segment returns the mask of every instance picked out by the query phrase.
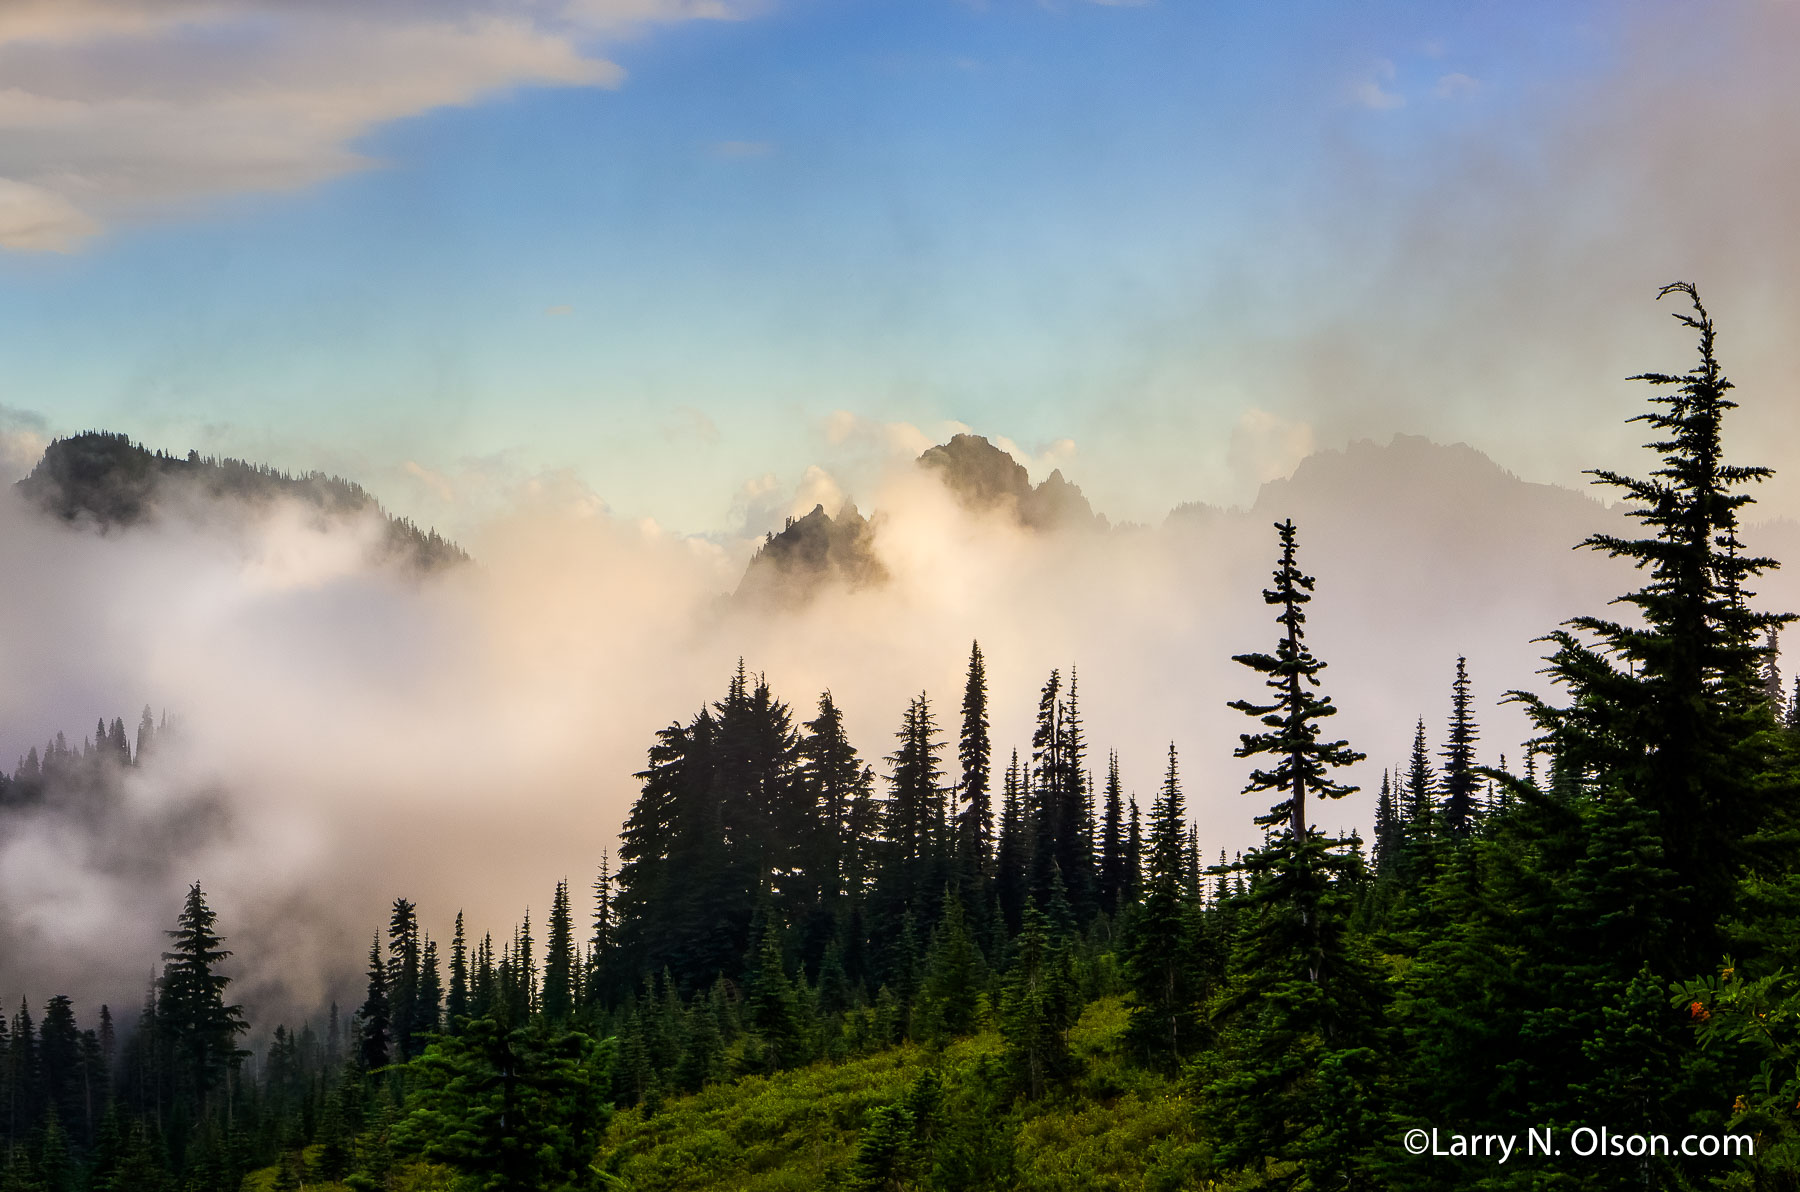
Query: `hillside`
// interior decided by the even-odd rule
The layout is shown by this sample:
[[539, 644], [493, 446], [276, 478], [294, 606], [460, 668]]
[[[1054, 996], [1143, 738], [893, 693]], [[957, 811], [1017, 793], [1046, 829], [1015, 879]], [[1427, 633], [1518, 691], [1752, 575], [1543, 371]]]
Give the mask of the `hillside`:
[[297, 476], [239, 459], [204, 457], [191, 450], [184, 458], [149, 450], [123, 434], [90, 431], [53, 441], [29, 475], [15, 486], [17, 492], [39, 509], [66, 522], [90, 525], [103, 531], [127, 528], [170, 514], [189, 517], [220, 510], [255, 510], [279, 500], [295, 501], [315, 509], [323, 519], [342, 519], [373, 512], [385, 521], [384, 555], [425, 572], [467, 561], [466, 552], [432, 530], [422, 530], [407, 519], [388, 516], [374, 496], [354, 482], [317, 472]]

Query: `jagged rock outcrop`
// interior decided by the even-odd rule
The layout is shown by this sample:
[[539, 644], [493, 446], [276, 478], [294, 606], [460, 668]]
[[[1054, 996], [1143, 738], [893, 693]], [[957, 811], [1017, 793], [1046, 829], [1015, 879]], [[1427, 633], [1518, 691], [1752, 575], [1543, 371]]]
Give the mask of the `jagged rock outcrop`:
[[1042, 530], [1066, 528], [1105, 528], [1105, 519], [1095, 513], [1084, 495], [1057, 470], [1034, 489], [1025, 468], [1004, 451], [980, 435], [958, 434], [945, 444], [927, 449], [918, 459], [919, 466], [937, 472], [945, 485], [966, 507], [976, 511], [1007, 510], [1025, 527]]
[[837, 583], [853, 588], [886, 581], [887, 573], [874, 553], [871, 522], [860, 515], [853, 504], [846, 504], [834, 520], [820, 504], [799, 520], [790, 518], [781, 533], [770, 534], [749, 564], [737, 590], [736, 597], [758, 603], [796, 604], [806, 601], [822, 584]]

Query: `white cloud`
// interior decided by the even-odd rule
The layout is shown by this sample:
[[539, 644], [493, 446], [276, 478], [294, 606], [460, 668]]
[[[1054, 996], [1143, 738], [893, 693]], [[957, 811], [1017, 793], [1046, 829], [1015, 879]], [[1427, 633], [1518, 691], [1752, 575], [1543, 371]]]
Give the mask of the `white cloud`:
[[1073, 439], [1065, 437], [1055, 440], [1039, 452], [1032, 452], [1007, 436], [994, 436], [992, 442], [1025, 468], [1030, 476], [1040, 481], [1052, 471], [1064, 468], [1071, 464], [1076, 454], [1076, 445]]
[[38, 461], [48, 443], [48, 425], [44, 418], [34, 412], [14, 409], [0, 404], [0, 487], [26, 475]]
[[881, 423], [841, 409], [832, 412], [825, 420], [823, 428], [826, 440], [831, 446], [841, 446], [847, 443], [897, 457], [915, 457], [931, 446], [944, 442], [954, 434], [971, 432], [966, 424], [954, 421], [939, 423], [933, 432], [909, 422]]
[[455, 503], [456, 495], [453, 483], [448, 477], [437, 471], [428, 468], [412, 460], [407, 460], [403, 465], [403, 471], [422, 485], [437, 499], [446, 505]]
[[15, 250], [68, 251], [109, 221], [204, 196], [297, 188], [374, 164], [354, 148], [355, 141], [383, 123], [524, 86], [617, 87], [624, 70], [592, 52], [594, 41], [658, 23], [740, 15], [733, 6], [711, 0], [581, 0], [560, 5], [534, 0], [396, 0], [378, 5], [331, 0], [276, 6], [244, 0], [14, 0], [0, 13], [0, 246]]
[[1305, 421], [1292, 420], [1257, 408], [1249, 408], [1241, 414], [1232, 430], [1229, 452], [1230, 468], [1241, 484], [1260, 486], [1266, 482], [1290, 476], [1302, 460], [1314, 452], [1316, 445], [1313, 427]]
[[817, 506], [823, 506], [828, 514], [835, 516], [844, 504], [846, 496], [838, 482], [830, 473], [817, 465], [807, 467], [790, 506], [790, 515], [803, 516]]
[[100, 229], [98, 223], [62, 196], [42, 187], [0, 177], [0, 248], [23, 251], [69, 252]]
[[1374, 64], [1368, 73], [1352, 84], [1350, 95], [1352, 102], [1371, 110], [1387, 110], [1405, 106], [1405, 98], [1396, 92], [1387, 90], [1385, 85], [1393, 82], [1396, 73], [1394, 63], [1389, 60], [1381, 60]]
[[1473, 94], [1479, 90], [1481, 85], [1479, 80], [1463, 73], [1453, 72], [1441, 76], [1435, 85], [1434, 94], [1441, 99], [1455, 99]]

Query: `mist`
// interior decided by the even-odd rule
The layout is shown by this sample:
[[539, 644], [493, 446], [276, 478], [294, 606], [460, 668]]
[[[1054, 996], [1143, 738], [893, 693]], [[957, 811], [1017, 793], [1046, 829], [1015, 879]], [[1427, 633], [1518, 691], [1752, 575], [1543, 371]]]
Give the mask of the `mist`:
[[[233, 992], [261, 1029], [360, 1001], [362, 961], [395, 896], [416, 901], [425, 931], [446, 944], [459, 909], [473, 934], [507, 935], [527, 909], [540, 930], [559, 879], [583, 899], [630, 806], [653, 733], [722, 695], [740, 656], [804, 721], [827, 688], [844, 710], [852, 742], [881, 775], [908, 699], [923, 689], [951, 740], [971, 641], [979, 639], [987, 662], [997, 771], [1015, 746], [1026, 752], [1039, 690], [1052, 668], [1076, 672], [1094, 769], [1116, 748], [1125, 784], [1147, 813], [1173, 743], [1206, 856], [1251, 846], [1266, 799], [1239, 796], [1249, 767], [1231, 754], [1249, 721], [1224, 703], [1263, 694], [1233, 654], [1271, 648], [1277, 629], [1260, 595], [1274, 562], [1273, 520], [1297, 519], [1302, 567], [1319, 580], [1306, 629], [1340, 713], [1328, 728], [1370, 756], [1351, 776], [1364, 790], [1313, 815], [1323, 827], [1369, 832], [1381, 769], [1403, 763], [1417, 718], [1439, 746], [1457, 656], [1469, 657], [1485, 764], [1519, 763], [1526, 722], [1499, 699], [1511, 688], [1543, 689], [1536, 636], [1636, 585], [1630, 567], [1572, 547], [1590, 532], [1627, 527], [1621, 512], [1583, 493], [1521, 482], [1471, 449], [1402, 438], [1311, 455], [1243, 511], [1185, 507], [1159, 526], [1034, 532], [1001, 511], [971, 512], [928, 471], [896, 461], [863, 497], [886, 584], [826, 587], [774, 606], [730, 600], [756, 539], [710, 540], [611, 515], [594, 496], [553, 477], [523, 484], [463, 541], [476, 562], [422, 576], [378, 561], [379, 517], [330, 520], [292, 503], [211, 516], [200, 506], [107, 534], [49, 521], [7, 493], [1, 501], [0, 757], [11, 760], [61, 729], [77, 743], [97, 718], [168, 712], [177, 729], [148, 764], [125, 772], [122, 804], [99, 815], [45, 809], [0, 819], [0, 996], [72, 994], [86, 1015], [141, 998], [188, 883], [202, 882], [232, 951]], [[1749, 536], [1755, 550], [1800, 547], [1800, 529], [1787, 522]], [[1763, 607], [1800, 608], [1800, 585], [1778, 575], [1764, 585]], [[809, 475], [796, 504], [830, 489]]]

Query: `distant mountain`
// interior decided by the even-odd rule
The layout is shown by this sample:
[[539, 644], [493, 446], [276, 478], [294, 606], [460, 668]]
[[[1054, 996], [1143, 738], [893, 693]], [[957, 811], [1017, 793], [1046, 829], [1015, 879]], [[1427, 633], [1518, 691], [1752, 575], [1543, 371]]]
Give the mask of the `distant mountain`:
[[208, 505], [257, 508], [283, 498], [314, 507], [323, 517], [349, 517], [372, 511], [385, 520], [387, 557], [426, 571], [468, 561], [467, 553], [434, 531], [422, 531], [409, 520], [388, 515], [373, 496], [354, 482], [316, 472], [296, 476], [237, 459], [204, 457], [191, 450], [185, 458], [148, 450], [122, 433], [86, 432], [54, 441], [31, 473], [14, 487], [20, 495], [46, 513], [72, 523], [91, 524], [103, 530], [133, 526], [166, 512], [193, 513], [192, 498], [197, 496]]
[[820, 505], [800, 519], [789, 518], [782, 532], [770, 535], [750, 562], [736, 592], [736, 597], [757, 603], [791, 603], [805, 598], [823, 584], [837, 582], [853, 588], [886, 581], [888, 574], [873, 551], [871, 525], [848, 503], [834, 520]]
[[1004, 451], [978, 435], [958, 434], [945, 444], [927, 449], [918, 459], [919, 466], [938, 473], [945, 485], [965, 506], [976, 511], [1007, 510], [1026, 527], [1043, 530], [1066, 528], [1105, 528], [1106, 519], [1095, 514], [1085, 496], [1057, 470], [1034, 489], [1025, 468]]
[[[1389, 559], [1396, 572], [1405, 570], [1402, 560], [1438, 560], [1444, 571], [1441, 582], [1472, 606], [1484, 603], [1509, 584], [1508, 568], [1525, 567], [1535, 576], [1527, 581], [1567, 596], [1568, 573], [1558, 560], [1592, 532], [1629, 529], [1620, 513], [1587, 493], [1564, 487], [1523, 481], [1468, 444], [1443, 445], [1418, 436], [1397, 435], [1385, 443], [1362, 441], [1306, 457], [1291, 476], [1265, 483], [1249, 509], [1186, 504], [1170, 512], [1162, 530], [1196, 549], [1215, 552], [1231, 541], [1260, 542], [1268, 523], [1293, 516], [1309, 549], [1355, 552], [1365, 559]], [[1011, 519], [1037, 533], [1105, 533], [1111, 525], [1058, 470], [1034, 487], [1024, 466], [982, 436], [961, 434], [920, 454], [917, 461], [969, 510]], [[873, 585], [887, 578], [873, 546], [882, 518], [866, 519], [850, 507], [835, 520], [820, 507], [770, 536], [746, 570], [737, 596], [800, 603], [824, 584]], [[1410, 592], [1394, 592], [1386, 599], [1406, 604]]]
[[[840, 583], [852, 588], [884, 583], [889, 577], [874, 551], [875, 526], [848, 504], [834, 520], [820, 505], [800, 519], [789, 519], [782, 532], [771, 534], [748, 565], [735, 597], [755, 602], [801, 604], [823, 584]], [[929, 448], [916, 460], [919, 467], [934, 474], [966, 508], [979, 512], [1000, 512], [1032, 530], [1105, 529], [1107, 519], [1095, 514], [1082, 492], [1056, 471], [1034, 488], [1024, 467], [984, 437], [959, 433], [947, 443]]]

